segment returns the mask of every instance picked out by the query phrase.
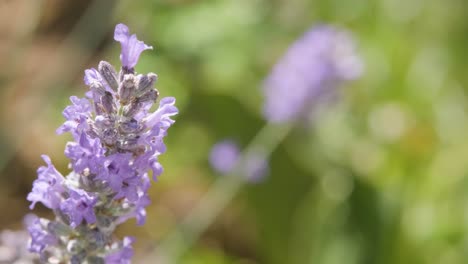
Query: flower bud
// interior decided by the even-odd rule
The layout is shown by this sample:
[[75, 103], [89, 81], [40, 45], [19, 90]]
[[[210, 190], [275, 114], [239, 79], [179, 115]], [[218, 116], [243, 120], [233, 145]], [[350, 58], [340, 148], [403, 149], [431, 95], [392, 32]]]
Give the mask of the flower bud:
[[157, 79], [157, 75], [153, 73], [150, 73], [146, 75], [140, 75], [138, 81], [137, 85], [136, 96], [138, 97], [144, 94], [149, 90], [153, 88], [154, 84], [155, 83]]
[[124, 133], [127, 134], [132, 133], [136, 133], [139, 129], [139, 125], [137, 121], [133, 118], [131, 118], [131, 119], [123, 121], [120, 122], [119, 130]]
[[104, 95], [101, 98], [101, 103], [105, 112], [110, 115], [113, 114], [115, 114], [116, 110], [116, 108], [113, 97], [111, 93], [106, 91]]
[[126, 117], [131, 118], [140, 111], [143, 106], [143, 104], [138, 101], [140, 100], [132, 100], [132, 101], [130, 104], [130, 105], [125, 106], [123, 110], [123, 116]]
[[98, 69], [99, 72], [103, 78], [107, 83], [113, 90], [118, 90], [117, 74], [115, 70], [112, 65], [105, 61], [101, 61], [99, 64]]
[[114, 125], [112, 120], [107, 117], [101, 115], [97, 115], [95, 119], [94, 124], [96, 128], [101, 130], [106, 128], [111, 127]]
[[102, 138], [103, 142], [109, 145], [113, 145], [115, 142], [117, 138], [117, 131], [113, 128], [107, 128], [109, 129], [105, 129], [102, 134]]
[[122, 82], [119, 87], [119, 91], [120, 101], [123, 105], [125, 105], [131, 100], [132, 94], [135, 90], [135, 82], [134, 75], [128, 74], [130, 75], [125, 75]]
[[99, 95], [104, 95], [105, 91], [106, 91], [104, 87], [101, 83], [97, 82], [93, 82], [90, 87], [91, 91], [94, 92]]
[[139, 102], [142, 103], [149, 102], [154, 103], [157, 99], [159, 95], [159, 92], [157, 90], [153, 89], [151, 89], [140, 97], [138, 99]]
[[82, 246], [81, 246], [79, 241], [75, 239], [73, 239], [69, 241], [66, 246], [67, 247], [67, 251], [71, 253], [71, 254], [75, 254], [81, 251], [82, 250]]

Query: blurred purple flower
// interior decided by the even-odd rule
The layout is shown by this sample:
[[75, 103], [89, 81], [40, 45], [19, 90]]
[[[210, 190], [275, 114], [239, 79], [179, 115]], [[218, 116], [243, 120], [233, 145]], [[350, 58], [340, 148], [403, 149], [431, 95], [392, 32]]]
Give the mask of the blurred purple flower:
[[214, 145], [211, 151], [210, 158], [209, 160], [211, 165], [218, 173], [225, 174], [231, 173], [234, 169], [240, 157], [240, 151], [238, 147], [234, 142], [229, 140], [225, 140], [218, 143]]
[[7, 230], [3, 230], [0, 234], [0, 263], [12, 263], [21, 264], [19, 263], [27, 264], [31, 264], [35, 263], [36, 256], [28, 251], [28, 244], [29, 236], [28, 232], [23, 230], [17, 231]]
[[223, 140], [213, 146], [211, 151], [209, 160], [211, 165], [218, 173], [225, 174], [232, 173], [237, 166], [239, 166], [239, 173], [243, 174], [246, 180], [250, 182], [258, 182], [262, 180], [268, 169], [268, 162], [265, 155], [258, 151], [251, 151], [241, 158], [241, 153], [236, 143], [230, 140]]
[[121, 43], [122, 51], [120, 57], [122, 64], [122, 66], [128, 69], [132, 69], [137, 63], [140, 55], [143, 51], [148, 49], [152, 49], [152, 47], [147, 45], [142, 41], [137, 40], [136, 34], [130, 35], [129, 29], [126, 25], [122, 24], [118, 24], [115, 29], [114, 35], [114, 39]]
[[289, 48], [285, 55], [281, 58], [265, 81], [263, 89], [265, 98], [264, 115], [267, 120], [278, 123], [291, 121], [303, 115], [307, 115], [311, 108], [325, 97], [333, 94], [342, 82], [358, 78], [363, 70], [363, 63], [356, 52], [355, 43], [348, 32], [326, 25], [314, 28], [306, 33]]

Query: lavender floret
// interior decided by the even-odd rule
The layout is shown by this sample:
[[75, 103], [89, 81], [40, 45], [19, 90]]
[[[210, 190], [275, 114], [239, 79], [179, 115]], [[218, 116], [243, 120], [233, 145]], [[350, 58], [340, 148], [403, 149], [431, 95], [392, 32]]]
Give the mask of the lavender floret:
[[89, 224], [94, 224], [96, 221], [96, 216], [94, 212], [94, 208], [97, 201], [97, 197], [81, 189], [69, 189], [69, 197], [62, 202], [60, 209], [64, 214], [68, 215], [70, 222], [70, 227], [75, 228], [81, 224], [84, 219]]
[[115, 40], [121, 43], [122, 51], [120, 58], [122, 63], [122, 66], [128, 70], [132, 70], [135, 65], [136, 65], [140, 55], [143, 51], [148, 49], [152, 49], [152, 46], [147, 45], [143, 42], [138, 40], [135, 34], [130, 35], [129, 30], [127, 26], [123, 24], [118, 24], [115, 29], [114, 36]]
[[42, 261], [58, 263], [130, 263], [133, 252], [131, 245], [134, 239], [127, 237], [120, 241], [114, 237], [113, 232], [117, 226], [131, 218], [135, 218], [138, 225], [144, 224], [146, 217], [145, 207], [150, 204], [148, 190], [150, 186], [149, 171], [153, 172], [154, 179], [162, 173], [162, 167], [158, 160], [158, 156], [166, 151], [163, 141], [168, 129], [174, 122], [171, 117], [178, 113], [174, 98], [162, 98], [156, 111], [151, 113], [150, 109], [160, 94], [154, 87], [156, 77], [155, 73], [137, 74], [134, 68], [142, 51], [152, 48], [138, 40], [135, 35], [130, 35], [127, 25], [118, 24], [115, 29], [114, 38], [122, 44], [121, 58], [122, 68], [118, 74], [109, 62], [101, 61], [98, 68], [85, 70], [84, 82], [90, 89], [84, 98], [71, 97], [72, 104], [64, 110], [65, 123], [57, 130], [58, 134], [70, 132], [75, 140], [66, 144], [65, 155], [70, 161], [71, 172], [65, 177], [56, 170], [48, 156], [42, 156], [47, 165], [38, 169], [38, 179], [34, 182], [32, 190], [27, 199], [32, 202], [31, 209], [39, 202], [52, 210], [56, 216], [55, 220], [35, 218], [29, 222], [28, 228], [31, 238], [28, 249], [32, 252], [38, 253]]
[[133, 255], [132, 243], [134, 242], [134, 238], [130, 237], [125, 237], [119, 250], [114, 253], [107, 256], [105, 260], [106, 260], [106, 263], [125, 264], [129, 264], [131, 263], [131, 259]]
[[356, 52], [355, 44], [349, 33], [331, 26], [319, 26], [307, 32], [289, 48], [285, 55], [281, 58], [265, 81], [263, 90], [265, 98], [265, 102], [263, 111], [266, 119], [275, 123], [289, 122], [308, 114], [314, 105], [327, 96], [336, 92], [337, 88], [344, 82], [358, 78], [363, 70], [363, 64]]
[[44, 205], [50, 209], [57, 209], [61, 202], [61, 193], [65, 191], [63, 186], [64, 178], [56, 169], [53, 165], [49, 157], [45, 155], [41, 156], [47, 164], [47, 168], [43, 166], [38, 169], [38, 178], [34, 182], [32, 191], [27, 195], [27, 200], [32, 202], [30, 209], [33, 209], [36, 203], [40, 202]]

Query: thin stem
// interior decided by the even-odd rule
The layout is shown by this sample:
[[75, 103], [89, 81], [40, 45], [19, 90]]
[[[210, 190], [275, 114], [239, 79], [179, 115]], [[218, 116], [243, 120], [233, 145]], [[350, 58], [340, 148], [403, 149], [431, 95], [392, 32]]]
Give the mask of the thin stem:
[[200, 200], [198, 204], [182, 221], [175, 230], [171, 231], [162, 241], [157, 247], [156, 254], [150, 254], [141, 263], [154, 263], [155, 257], [163, 263], [178, 263], [178, 259], [195, 243], [200, 236], [210, 225], [221, 212], [229, 203], [234, 198], [245, 182], [245, 178], [238, 177], [247, 154], [253, 151], [261, 151], [267, 160], [268, 158], [288, 134], [293, 126], [292, 124], [282, 125], [278, 125], [267, 123], [257, 134], [248, 146], [244, 150], [241, 159], [233, 173], [217, 179], [212, 185], [210, 189]]

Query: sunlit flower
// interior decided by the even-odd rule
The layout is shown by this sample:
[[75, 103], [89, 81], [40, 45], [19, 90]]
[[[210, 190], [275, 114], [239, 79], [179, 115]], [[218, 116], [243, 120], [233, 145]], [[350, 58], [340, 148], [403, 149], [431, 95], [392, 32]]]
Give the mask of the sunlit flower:
[[143, 51], [148, 49], [152, 49], [152, 47], [147, 45], [142, 41], [137, 40], [136, 34], [130, 35], [129, 29], [126, 25], [122, 24], [118, 24], [115, 29], [114, 35], [114, 39], [119, 42], [120, 42], [122, 47], [122, 51], [120, 57], [122, 64], [122, 66], [128, 69], [132, 69], [137, 63], [140, 55]]
[[101, 61], [97, 69], [86, 69], [84, 83], [90, 87], [85, 98], [70, 97], [72, 104], [62, 112], [67, 121], [56, 131], [59, 133], [70, 132], [75, 140], [66, 144], [65, 155], [70, 161], [71, 172], [65, 178], [57, 171], [47, 156], [43, 156], [48, 166], [39, 168], [38, 178], [34, 183], [32, 192], [28, 196], [32, 209], [38, 201], [53, 210], [57, 218], [53, 221], [38, 219], [30, 221], [29, 228], [32, 239], [29, 247], [32, 252], [40, 253], [42, 257], [53, 257], [61, 263], [129, 263], [133, 253], [131, 245], [134, 239], [126, 238], [122, 241], [116, 240], [113, 233], [117, 225], [131, 218], [136, 218], [138, 224], [144, 224], [146, 216], [145, 207], [150, 204], [148, 193], [150, 182], [148, 172], [152, 170], [154, 178], [162, 173], [162, 167], [157, 157], [166, 151], [163, 139], [167, 134], [167, 130], [175, 122], [170, 118], [178, 113], [174, 97], [161, 98], [157, 111], [151, 112], [151, 108], [158, 98], [159, 94], [154, 85], [157, 79], [155, 73], [143, 74], [136, 74], [133, 68], [136, 64], [142, 51], [151, 48], [129, 33], [128, 27], [122, 24], [117, 24], [114, 38], [121, 43], [122, 49], [121, 55], [122, 67], [119, 73], [107, 62]]

